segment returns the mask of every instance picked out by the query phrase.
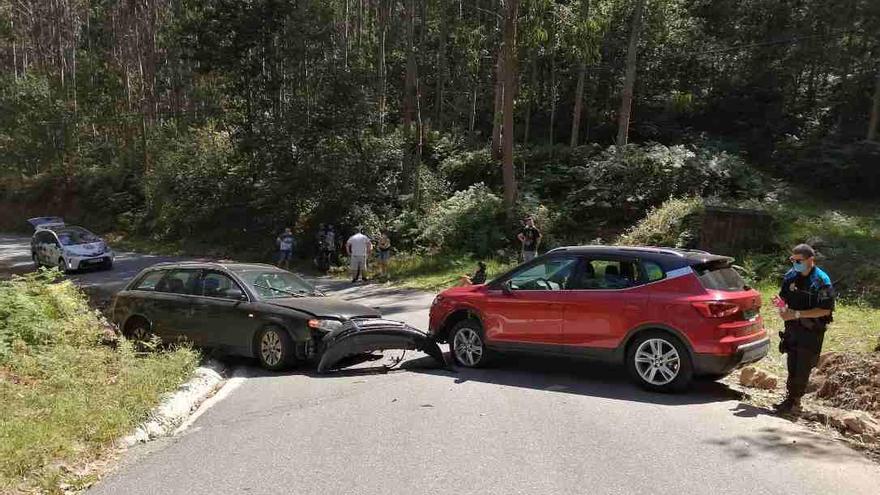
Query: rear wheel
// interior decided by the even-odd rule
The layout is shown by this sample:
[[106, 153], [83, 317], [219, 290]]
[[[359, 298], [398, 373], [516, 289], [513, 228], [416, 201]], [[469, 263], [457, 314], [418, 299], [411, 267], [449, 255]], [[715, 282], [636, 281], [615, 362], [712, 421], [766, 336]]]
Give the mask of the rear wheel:
[[664, 331], [650, 331], [637, 336], [634, 342], [630, 345], [627, 355], [627, 367], [632, 378], [641, 386], [649, 390], [661, 392], [676, 392], [685, 390], [693, 380], [693, 367], [689, 352], [679, 339]]
[[151, 331], [149, 322], [141, 317], [134, 317], [126, 323], [123, 333], [124, 337], [132, 341], [136, 350], [142, 351], [149, 350], [150, 345], [153, 335]]
[[293, 364], [294, 356], [294, 344], [287, 332], [280, 328], [276, 327], [268, 327], [260, 331], [256, 343], [257, 356], [262, 366], [269, 370], [275, 371], [285, 369]]
[[36, 252], [32, 252], [32, 258], [35, 268], [38, 269], [42, 266], [42, 264], [39, 260], [38, 256]]
[[449, 340], [451, 353], [456, 364], [466, 367], [475, 368], [483, 367], [492, 357], [491, 351], [486, 347], [484, 335], [481, 324], [477, 321], [473, 319], [466, 319], [456, 324], [451, 331]]

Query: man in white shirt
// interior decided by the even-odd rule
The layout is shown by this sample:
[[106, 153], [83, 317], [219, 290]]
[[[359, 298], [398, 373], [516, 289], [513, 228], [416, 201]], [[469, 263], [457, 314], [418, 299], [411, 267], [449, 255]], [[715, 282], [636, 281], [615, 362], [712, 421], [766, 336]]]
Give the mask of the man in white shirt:
[[362, 281], [367, 281], [366, 273], [367, 269], [366, 261], [372, 250], [372, 244], [370, 238], [362, 233], [361, 228], [357, 228], [355, 234], [349, 238], [346, 244], [346, 250], [351, 260], [350, 267], [352, 274], [352, 283], [356, 282], [360, 276]]

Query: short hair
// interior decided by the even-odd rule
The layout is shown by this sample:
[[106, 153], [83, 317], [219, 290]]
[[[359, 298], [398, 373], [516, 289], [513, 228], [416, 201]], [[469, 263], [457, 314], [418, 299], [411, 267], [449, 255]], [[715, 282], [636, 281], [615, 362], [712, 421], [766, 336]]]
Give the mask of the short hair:
[[806, 244], [799, 244], [791, 250], [792, 254], [796, 254], [804, 256], [806, 258], [811, 258], [815, 257], [815, 251], [810, 245]]

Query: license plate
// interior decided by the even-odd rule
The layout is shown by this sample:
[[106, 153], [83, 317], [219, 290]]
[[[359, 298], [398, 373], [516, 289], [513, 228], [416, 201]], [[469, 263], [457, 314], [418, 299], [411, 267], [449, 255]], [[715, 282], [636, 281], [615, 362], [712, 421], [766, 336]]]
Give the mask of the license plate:
[[749, 309], [751, 310], [746, 310], [743, 312], [745, 320], [751, 320], [756, 319], [758, 315], [758, 311], [754, 309]]

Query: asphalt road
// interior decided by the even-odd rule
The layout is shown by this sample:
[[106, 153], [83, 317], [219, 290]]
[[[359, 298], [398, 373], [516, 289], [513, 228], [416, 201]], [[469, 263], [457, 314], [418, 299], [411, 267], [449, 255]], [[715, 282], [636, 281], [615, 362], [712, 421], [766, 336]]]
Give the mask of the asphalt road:
[[[428, 357], [417, 356], [403, 363], [403, 369], [385, 373], [366, 367], [335, 375], [317, 376], [307, 370], [266, 373], [249, 361], [238, 361], [234, 388], [220, 392], [225, 397], [202, 411], [192, 425], [177, 436], [130, 449], [118, 470], [90, 490], [92, 494], [318, 494], [457, 493], [463, 494], [608, 493], [633, 494], [730, 493], [878, 494], [880, 468], [846, 446], [741, 402], [736, 393], [719, 383], [700, 383], [689, 395], [650, 394], [631, 385], [618, 368], [555, 360], [507, 359], [491, 370], [436, 370]], [[337, 296], [382, 308], [385, 315], [424, 328], [432, 295], [375, 286], [352, 287], [336, 282], [318, 281]], [[158, 259], [123, 254], [118, 271], [79, 275], [78, 283], [117, 287], [139, 267]], [[19, 258], [14, 239], [0, 237], [0, 263]]]

